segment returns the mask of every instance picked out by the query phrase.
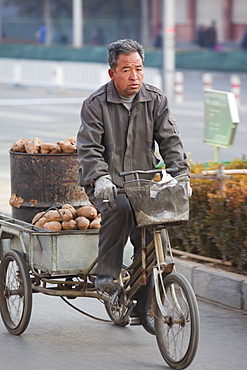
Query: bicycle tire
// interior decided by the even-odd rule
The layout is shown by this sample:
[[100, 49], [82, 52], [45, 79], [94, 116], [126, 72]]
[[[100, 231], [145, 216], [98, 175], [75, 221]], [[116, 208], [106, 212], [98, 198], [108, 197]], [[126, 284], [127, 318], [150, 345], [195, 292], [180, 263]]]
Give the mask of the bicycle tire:
[[[123, 291], [118, 294], [116, 294], [113, 300], [111, 296], [109, 301], [105, 303], [105, 308], [108, 315], [110, 319], [114, 324], [118, 326], [123, 327], [129, 324], [128, 308], [124, 305], [123, 298]], [[127, 273], [124, 265], [123, 265], [121, 273], [121, 277], [123, 278]], [[118, 282], [121, 287], [123, 288], [123, 282], [121, 278], [120, 278]]]
[[26, 329], [30, 321], [32, 306], [32, 292], [29, 272], [24, 258], [21, 253], [15, 250], [11, 250], [6, 252], [1, 261], [0, 268], [0, 307], [2, 319], [7, 330], [14, 335], [21, 335]]
[[193, 289], [185, 277], [177, 273], [172, 273], [163, 278], [162, 276], [163, 286], [162, 288], [162, 282], [159, 283], [160, 301], [164, 309], [162, 313], [156, 296], [154, 321], [155, 325], [156, 338], [159, 349], [162, 356], [166, 362], [171, 368], [179, 370], [184, 369], [190, 365], [196, 354], [199, 341], [200, 324], [199, 311], [196, 298]]
[[109, 317], [115, 325], [122, 327], [123, 327], [129, 324], [129, 318], [130, 317], [126, 316], [126, 307], [121, 303], [119, 299], [117, 299], [117, 302], [113, 305], [112, 305], [109, 303], [105, 303], [105, 305], [106, 311]]

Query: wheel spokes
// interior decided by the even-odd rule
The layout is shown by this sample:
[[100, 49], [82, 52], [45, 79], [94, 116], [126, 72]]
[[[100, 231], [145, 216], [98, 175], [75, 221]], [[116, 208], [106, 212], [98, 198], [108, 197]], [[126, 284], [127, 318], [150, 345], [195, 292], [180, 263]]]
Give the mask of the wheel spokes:
[[11, 320], [14, 326], [18, 325], [21, 319], [23, 314], [24, 302], [22, 282], [21, 275], [18, 264], [14, 260], [10, 260], [7, 267], [6, 272], [4, 286], [4, 296], [6, 300], [6, 304], [9, 314]]
[[182, 358], [185, 354], [187, 350], [190, 336], [190, 329], [191, 331], [190, 323], [189, 306], [184, 294], [181, 289], [175, 282], [168, 287], [163, 295], [163, 309], [166, 313], [166, 315], [163, 319], [163, 331], [164, 339], [167, 348], [167, 352], [172, 360], [177, 361]]

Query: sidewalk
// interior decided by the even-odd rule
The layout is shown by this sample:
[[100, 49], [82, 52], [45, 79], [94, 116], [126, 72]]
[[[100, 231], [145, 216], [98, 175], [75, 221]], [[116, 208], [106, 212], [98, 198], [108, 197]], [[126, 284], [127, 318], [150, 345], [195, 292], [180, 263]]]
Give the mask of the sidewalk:
[[[213, 302], [221, 304], [233, 308], [247, 311], [247, 277], [242, 275], [228, 272], [205, 265], [194, 262], [183, 260], [185, 259], [174, 258], [177, 271], [186, 277], [191, 284], [197, 296]], [[11, 215], [11, 208], [8, 203], [11, 193], [10, 183], [2, 181], [0, 183], [0, 214]]]
[[177, 271], [186, 277], [191, 284], [196, 295], [197, 296], [213, 302], [218, 303], [233, 308], [247, 311], [247, 277], [243, 275], [233, 273], [194, 262], [182, 260], [175, 258]]

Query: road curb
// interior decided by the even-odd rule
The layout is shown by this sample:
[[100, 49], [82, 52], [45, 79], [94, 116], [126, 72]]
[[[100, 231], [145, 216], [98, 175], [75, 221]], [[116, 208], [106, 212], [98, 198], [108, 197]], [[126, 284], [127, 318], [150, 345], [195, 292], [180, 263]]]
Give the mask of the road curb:
[[207, 300], [233, 308], [247, 311], [247, 277], [215, 268], [197, 263], [196, 262], [186, 261], [176, 258], [174, 258], [177, 271], [186, 277], [194, 289], [196, 296], [203, 298]]

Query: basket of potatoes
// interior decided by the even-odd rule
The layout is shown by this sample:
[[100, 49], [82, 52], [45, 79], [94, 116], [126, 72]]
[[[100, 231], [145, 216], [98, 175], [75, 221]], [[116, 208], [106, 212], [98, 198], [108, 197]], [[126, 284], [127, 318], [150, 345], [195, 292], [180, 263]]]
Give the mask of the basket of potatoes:
[[35, 215], [32, 221], [32, 224], [50, 231], [75, 230], [100, 229], [101, 216], [96, 207], [92, 205], [86, 205], [76, 208], [69, 204], [64, 204], [61, 208], [51, 207], [45, 211], [40, 212]]

